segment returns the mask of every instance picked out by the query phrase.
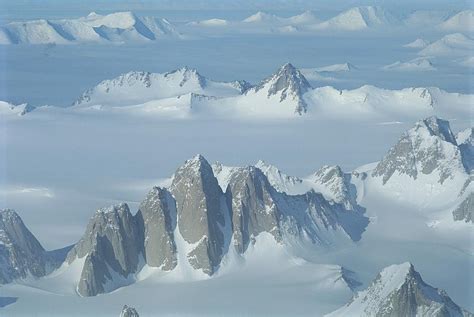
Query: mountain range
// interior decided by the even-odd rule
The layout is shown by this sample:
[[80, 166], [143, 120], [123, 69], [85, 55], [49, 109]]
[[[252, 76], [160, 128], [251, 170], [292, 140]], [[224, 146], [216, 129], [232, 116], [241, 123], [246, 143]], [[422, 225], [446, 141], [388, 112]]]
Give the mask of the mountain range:
[[152, 17], [139, 17], [131, 12], [118, 12], [102, 15], [92, 12], [87, 16], [74, 19], [17, 21], [6, 24], [0, 28], [0, 44], [55, 44], [129, 42], [148, 42], [163, 38], [182, 38], [182, 32], [198, 35], [202, 32], [219, 30], [258, 33], [267, 32], [281, 34], [291, 34], [329, 32], [357, 32], [375, 30], [400, 29], [415, 27], [433, 28], [441, 32], [449, 31], [454, 32], [471, 32], [473, 11], [469, 10], [460, 11], [453, 15], [444, 15], [440, 17], [436, 12], [417, 11], [407, 16], [396, 15], [381, 6], [360, 6], [351, 8], [327, 19], [320, 19], [315, 13], [308, 11], [289, 17], [282, 17], [269, 13], [260, 11], [240, 21], [234, 21], [221, 18], [214, 18], [198, 21], [192, 21], [185, 23], [185, 27], [178, 28], [165, 19]]
[[173, 25], [165, 19], [160, 19], [152, 17], [139, 17], [131, 12], [119, 12], [106, 15], [102, 15], [92, 12], [85, 17], [74, 19], [50, 20], [35, 20], [23, 22], [12, 22], [0, 28], [0, 44], [66, 44], [96, 42], [94, 43], [107, 42], [152, 41], [166, 37], [179, 37], [180, 35]]
[[[305, 117], [310, 118], [322, 118], [407, 119], [436, 114], [437, 115], [463, 116], [469, 114], [472, 95], [450, 93], [434, 87], [422, 88], [406, 88], [398, 90], [390, 90], [367, 85], [351, 90], [339, 90], [329, 86], [313, 88], [303, 73], [308, 74], [309, 69], [301, 71], [288, 63], [283, 65], [274, 73], [255, 85], [245, 81], [217, 82], [202, 76], [197, 70], [185, 67], [166, 73], [130, 72], [109, 80], [105, 80], [84, 92], [70, 107], [33, 107], [25, 104], [16, 106], [6, 102], [0, 102], [0, 110], [5, 116], [41, 113], [52, 115], [65, 112], [93, 114], [104, 112], [119, 115], [131, 115], [186, 119], [204, 117], [216, 117], [257, 120]], [[355, 69], [350, 64], [322, 67], [318, 73], [328, 73]]]
[[[153, 187], [140, 204], [136, 213], [132, 213], [128, 205], [124, 203], [102, 208], [93, 214], [81, 239], [74, 246], [55, 253], [46, 252], [13, 210], [0, 211], [1, 280], [3, 284], [32, 278], [37, 279], [50, 273], [72, 275], [75, 289], [80, 296], [93, 296], [135, 283], [144, 273], [151, 270], [163, 274], [176, 274], [189, 280], [206, 279], [218, 274], [223, 267], [234, 261], [243, 262], [252, 253], [282, 248], [294, 256], [303, 249], [336, 249], [364, 241], [364, 232], [368, 226], [376, 226], [365, 214], [365, 208], [359, 205], [362, 187], [376, 186], [382, 195], [417, 196], [422, 202], [429, 201], [444, 207], [443, 214], [449, 223], [473, 223], [472, 208], [472, 128], [455, 135], [451, 130], [449, 122], [435, 117], [430, 117], [419, 121], [402, 135], [400, 139], [377, 164], [346, 173], [338, 166], [326, 166], [305, 178], [290, 176], [261, 160], [255, 166], [231, 167], [216, 163], [211, 166], [203, 156], [198, 155], [184, 162], [171, 177], [168, 187]], [[453, 303], [446, 294], [425, 284], [409, 263], [385, 269], [369, 288], [338, 312], [344, 314], [362, 309], [368, 314], [389, 316], [403, 312], [410, 314], [449, 316], [452, 312], [471, 316]], [[340, 276], [351, 289], [357, 283], [347, 269], [340, 267]], [[267, 237], [267, 243], [262, 245], [262, 237]], [[427, 183], [432, 187], [430, 191], [425, 190]]]

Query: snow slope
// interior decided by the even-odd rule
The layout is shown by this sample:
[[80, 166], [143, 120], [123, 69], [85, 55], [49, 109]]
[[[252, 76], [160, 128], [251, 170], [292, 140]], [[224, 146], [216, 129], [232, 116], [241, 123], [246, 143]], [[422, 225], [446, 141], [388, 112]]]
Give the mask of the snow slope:
[[396, 25], [401, 22], [390, 13], [383, 8], [370, 6], [366, 6], [364, 7], [355, 7], [343, 12], [336, 16], [326, 21], [310, 26], [314, 30], [324, 30], [347, 31], [358, 31], [362, 30], [382, 28]]
[[440, 28], [444, 30], [451, 31], [467, 32], [469, 33], [474, 30], [474, 10], [464, 10], [454, 15], [439, 25]]
[[470, 52], [474, 49], [474, 40], [470, 37], [461, 33], [455, 33], [446, 35], [440, 39], [430, 44], [420, 51], [418, 55], [433, 56], [469, 56]]

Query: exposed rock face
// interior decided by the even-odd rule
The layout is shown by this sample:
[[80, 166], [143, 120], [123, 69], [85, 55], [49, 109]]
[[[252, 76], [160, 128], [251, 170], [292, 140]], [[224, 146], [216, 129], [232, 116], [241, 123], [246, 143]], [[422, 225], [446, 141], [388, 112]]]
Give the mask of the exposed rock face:
[[312, 190], [304, 194], [298, 195], [289, 195], [277, 191], [270, 184], [267, 178], [260, 169], [254, 167], [234, 168], [226, 192], [227, 199], [232, 213], [234, 245], [239, 252], [244, 252], [253, 238], [262, 232], [270, 232], [277, 241], [286, 242], [284, 237], [298, 238], [322, 245], [329, 245], [335, 242], [334, 237], [339, 234], [356, 241], [360, 239], [361, 235], [368, 223], [367, 219], [359, 212], [348, 212], [342, 204], [326, 200], [323, 195]]
[[124, 306], [121, 312], [120, 317], [139, 317], [139, 315], [135, 308], [125, 305]]
[[297, 106], [294, 111], [299, 114], [305, 113], [307, 110], [307, 105], [303, 98], [303, 96], [311, 87], [305, 77], [292, 64], [288, 63], [280, 68], [275, 74], [261, 82], [261, 83], [253, 89], [257, 92], [263, 89], [267, 92], [267, 97], [274, 95], [280, 96], [280, 102], [289, 99], [293, 100], [297, 102]]
[[31, 232], [30, 232], [16, 212], [10, 209], [0, 210], [0, 284], [4, 284], [9, 283], [16, 279], [21, 279], [31, 275], [35, 277], [40, 277], [46, 275], [58, 264], [51, 258], [48, 255], [41, 245]]
[[221, 229], [225, 227], [225, 204], [222, 203], [222, 191], [213, 173], [211, 166], [200, 154], [192, 159], [185, 162], [186, 163], [176, 171], [170, 190], [176, 200], [178, 225], [179, 232], [185, 241], [190, 244], [194, 245], [193, 250], [188, 253], [188, 259], [191, 265], [196, 269], [201, 269], [206, 273], [210, 275], [217, 269], [224, 252], [224, 234]]
[[474, 223], [474, 193], [471, 192], [461, 203], [453, 212], [453, 219], [456, 221], [462, 221]]
[[326, 165], [310, 176], [308, 180], [315, 185], [318, 191], [321, 191], [325, 197], [333, 200], [338, 203], [343, 204], [347, 210], [355, 210], [361, 208], [357, 203], [357, 198], [355, 186], [351, 182], [351, 177], [360, 175], [353, 175], [344, 173], [340, 167], [336, 165], [334, 166], [328, 166]]
[[378, 164], [372, 174], [375, 177], [382, 177], [383, 183], [387, 183], [394, 173], [411, 176], [414, 180], [421, 174], [429, 175], [436, 171], [438, 175], [438, 182], [442, 184], [447, 179], [453, 177], [453, 173], [457, 171], [464, 171], [461, 152], [454, 136], [450, 129], [449, 122], [435, 117], [430, 117], [416, 123], [414, 127], [405, 133], [398, 142]]
[[127, 279], [129, 275], [135, 273], [139, 267], [139, 258], [142, 248], [142, 244], [140, 240], [141, 235], [135, 219], [132, 215], [127, 204], [121, 204], [98, 210], [90, 221], [83, 237], [68, 254], [68, 262], [70, 263], [76, 259], [86, 257], [77, 290], [80, 295], [85, 296], [93, 296], [109, 290], [106, 286], [107, 282], [113, 278], [113, 275], [119, 274], [123, 279]]
[[409, 316], [424, 316], [428, 317], [435, 316], [441, 317], [466, 316], [472, 316], [474, 315], [462, 309], [451, 300], [445, 291], [434, 288], [423, 281], [419, 273], [415, 271], [413, 265], [409, 263], [405, 263], [400, 265], [393, 265], [386, 268], [381, 272], [367, 289], [359, 293], [345, 306], [326, 316], [378, 316], [382, 317]]
[[230, 178], [226, 193], [228, 203], [231, 207], [232, 213], [232, 217], [234, 244], [237, 251], [241, 253], [245, 252], [250, 242], [250, 240], [262, 232], [267, 232], [273, 235], [277, 241], [282, 239], [279, 230], [279, 211], [273, 198], [276, 193], [274, 188], [270, 185], [267, 179], [260, 169], [253, 167], [244, 167], [235, 169]]
[[189, 82], [192, 85], [197, 86], [201, 88], [205, 88], [207, 84], [206, 83], [206, 78], [200, 75], [197, 70], [185, 67], [179, 69], [165, 74], [164, 77], [170, 80], [174, 81], [179, 78], [179, 86], [182, 87]]
[[150, 266], [155, 267], [159, 267], [166, 271], [171, 270], [177, 265], [177, 260], [176, 253], [177, 251], [173, 233], [176, 226], [176, 208], [174, 199], [166, 189], [155, 187], [148, 193], [145, 199], [141, 204], [138, 212], [136, 216], [138, 225], [140, 229], [139, 232], [143, 234], [144, 248], [144, 255], [146, 263]]
[[463, 158], [463, 162], [466, 169], [470, 174], [474, 167], [474, 128], [469, 128], [465, 130], [458, 133], [456, 140], [459, 146]]

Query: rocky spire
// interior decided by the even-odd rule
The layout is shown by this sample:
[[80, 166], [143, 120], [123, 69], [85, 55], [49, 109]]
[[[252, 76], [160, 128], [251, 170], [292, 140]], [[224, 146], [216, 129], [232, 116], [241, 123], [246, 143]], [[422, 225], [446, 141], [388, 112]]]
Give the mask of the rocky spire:
[[77, 290], [81, 296], [93, 296], [104, 292], [114, 290], [106, 288], [107, 281], [111, 280], [113, 275], [118, 275], [124, 280], [139, 269], [139, 258], [142, 248], [142, 244], [140, 240], [140, 233], [136, 221], [132, 215], [127, 204], [122, 203], [105, 208], [99, 209], [90, 220], [85, 233], [82, 238], [69, 253], [67, 258], [69, 263], [86, 256]]
[[0, 284], [9, 283], [16, 279], [26, 278], [30, 274], [35, 277], [40, 277], [45, 275], [57, 265], [47, 254], [43, 247], [25, 225], [20, 217], [14, 210], [8, 209], [2, 209], [0, 212]]
[[170, 190], [176, 200], [178, 229], [184, 240], [189, 244], [193, 245], [193, 249], [187, 255], [188, 260], [192, 267], [196, 269], [200, 269], [207, 274], [212, 275], [217, 268], [223, 255], [224, 250], [224, 234], [221, 230], [225, 225], [225, 216], [222, 201], [222, 191], [213, 173], [212, 168], [202, 155], [197, 155], [179, 168], [174, 175]]

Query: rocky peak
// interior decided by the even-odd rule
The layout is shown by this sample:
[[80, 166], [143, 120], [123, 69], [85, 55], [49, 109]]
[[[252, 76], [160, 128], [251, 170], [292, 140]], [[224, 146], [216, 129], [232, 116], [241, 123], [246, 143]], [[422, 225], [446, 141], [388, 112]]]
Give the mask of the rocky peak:
[[136, 217], [144, 245], [144, 255], [146, 263], [150, 266], [155, 267], [159, 267], [165, 271], [172, 270], [177, 264], [177, 250], [173, 233], [176, 227], [176, 208], [174, 200], [171, 195], [166, 189], [158, 187], [153, 187], [141, 204], [137, 213]]
[[107, 281], [111, 279], [114, 272], [118, 274], [125, 280], [131, 274], [135, 273], [139, 268], [139, 257], [142, 249], [141, 236], [136, 221], [132, 215], [127, 204], [124, 203], [99, 209], [90, 220], [85, 233], [82, 238], [69, 253], [67, 258], [69, 263], [79, 258], [86, 257], [83, 267], [79, 284], [77, 289], [79, 294], [83, 296], [93, 296], [108, 291], [106, 288]]
[[437, 289], [425, 283], [412, 264], [407, 262], [399, 265], [392, 265], [382, 270], [367, 289], [358, 293], [350, 303], [327, 316], [424, 316], [472, 316], [472, 314], [462, 309], [451, 300], [445, 291]]
[[167, 73], [163, 76], [171, 80], [179, 80], [179, 86], [181, 87], [188, 83], [197, 84], [200, 88], [204, 89], [206, 86], [206, 78], [201, 75], [197, 70], [193, 68], [189, 68], [187, 65], [181, 68]]
[[303, 98], [303, 96], [311, 87], [306, 79], [299, 70], [296, 69], [290, 62], [281, 67], [276, 73], [266, 79], [255, 88], [257, 92], [263, 89], [267, 92], [267, 97], [271, 97], [273, 95], [280, 95], [280, 102], [289, 99], [291, 99], [297, 102], [297, 106], [295, 110], [296, 113], [301, 114], [307, 111], [307, 105]]
[[8, 283], [16, 279], [26, 278], [29, 274], [35, 277], [40, 277], [46, 275], [56, 264], [49, 257], [39, 242], [27, 228], [18, 214], [14, 210], [8, 209], [2, 209], [0, 212], [0, 284]]
[[322, 193], [327, 198], [344, 205], [347, 210], [355, 210], [361, 208], [357, 203], [356, 189], [351, 182], [351, 175], [343, 172], [340, 166], [336, 165], [332, 166], [325, 165], [307, 179], [315, 186], [312, 186]]
[[226, 193], [227, 201], [230, 207], [232, 216], [234, 246], [239, 253], [244, 253], [252, 239], [262, 232], [267, 232], [273, 235], [277, 241], [281, 240], [281, 235], [279, 231], [279, 211], [274, 198], [275, 191], [261, 170], [252, 166], [246, 167], [236, 168], [232, 171]]
[[135, 308], [125, 305], [124, 306], [121, 312], [120, 317], [139, 317], [139, 315]]
[[193, 249], [187, 255], [190, 265], [197, 269], [201, 269], [207, 274], [211, 275], [217, 268], [223, 255], [224, 234], [220, 228], [225, 226], [225, 216], [221, 200], [223, 194], [216, 178], [213, 173], [212, 167], [202, 155], [197, 155], [189, 160], [175, 172], [170, 190], [176, 201], [177, 217], [178, 229], [183, 239], [188, 243], [193, 245]]
[[415, 179], [421, 174], [429, 175], [436, 171], [439, 175], [439, 183], [443, 183], [446, 179], [454, 177], [455, 172], [465, 173], [463, 162], [462, 155], [452, 132], [448, 121], [442, 120], [435, 117], [431, 117], [426, 119], [418, 121], [411, 129], [404, 133], [396, 145], [391, 148], [388, 153], [377, 165], [372, 175], [376, 177], [382, 176], [384, 185], [390, 179], [395, 172], [407, 175]]

